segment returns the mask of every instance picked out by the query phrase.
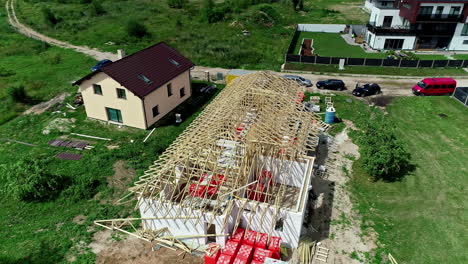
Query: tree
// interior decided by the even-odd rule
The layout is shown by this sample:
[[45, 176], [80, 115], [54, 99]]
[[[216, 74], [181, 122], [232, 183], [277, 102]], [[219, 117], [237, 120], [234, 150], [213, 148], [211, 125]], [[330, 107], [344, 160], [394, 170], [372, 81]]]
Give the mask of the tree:
[[136, 38], [141, 38], [145, 36], [149, 35], [149, 33], [147, 29], [144, 25], [137, 21], [133, 19], [129, 21], [127, 25], [127, 32], [129, 36], [138, 37]]
[[406, 146], [396, 135], [392, 124], [382, 116], [369, 120], [363, 129], [358, 133], [358, 139], [360, 146], [361, 161], [366, 172], [376, 180], [394, 181], [399, 179], [402, 177], [409, 167], [410, 155], [406, 150]]

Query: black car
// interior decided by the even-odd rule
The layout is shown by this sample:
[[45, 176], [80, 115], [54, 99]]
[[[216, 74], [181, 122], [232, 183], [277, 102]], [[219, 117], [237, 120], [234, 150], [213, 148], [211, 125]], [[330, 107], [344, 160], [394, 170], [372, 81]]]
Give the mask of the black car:
[[375, 83], [369, 83], [362, 85], [356, 84], [356, 88], [353, 90], [352, 94], [360, 97], [373, 95], [382, 93], [379, 85]]
[[317, 88], [322, 89], [332, 89], [340, 91], [345, 89], [345, 85], [343, 81], [342, 80], [334, 79], [327, 79], [329, 80], [320, 81], [316, 83]]

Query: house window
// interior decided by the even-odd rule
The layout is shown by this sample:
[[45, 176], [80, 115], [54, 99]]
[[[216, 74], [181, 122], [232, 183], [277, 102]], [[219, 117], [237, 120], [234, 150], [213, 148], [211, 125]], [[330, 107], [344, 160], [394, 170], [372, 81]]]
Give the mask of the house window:
[[455, 16], [459, 15], [461, 8], [462, 7], [459, 6], [455, 7], [451, 7], [449, 15], [454, 16]]
[[102, 90], [101, 86], [97, 84], [93, 84], [94, 93], [100, 95], [102, 95]]
[[422, 15], [426, 15], [424, 16], [431, 15], [433, 10], [433, 6], [424, 6], [420, 7], [420, 9], [419, 14]]
[[117, 97], [120, 99], [126, 99], [126, 94], [125, 89], [119, 88], [115, 89], [117, 90]]
[[155, 116], [159, 115], [159, 109], [158, 105], [154, 106], [152, 109], [153, 117], [157, 117]]
[[463, 29], [462, 27], [461, 35], [464, 36], [468, 35], [468, 24], [464, 24]]
[[182, 87], [180, 90], [180, 96], [181, 98], [185, 96], [185, 87]]
[[281, 218], [277, 220], [275, 224], [275, 231], [283, 231], [284, 222], [285, 221]]
[[463, 43], [465, 45], [467, 45], [468, 44], [468, 40], [464, 40]]
[[169, 84], [167, 86], [167, 91], [168, 97], [172, 96], [173, 94], [172, 90], [172, 86], [173, 85]]
[[122, 114], [121, 116], [121, 111], [116, 109], [110, 108], [106, 108], [106, 110], [109, 122], [110, 121], [115, 121], [113, 122], [123, 123]]

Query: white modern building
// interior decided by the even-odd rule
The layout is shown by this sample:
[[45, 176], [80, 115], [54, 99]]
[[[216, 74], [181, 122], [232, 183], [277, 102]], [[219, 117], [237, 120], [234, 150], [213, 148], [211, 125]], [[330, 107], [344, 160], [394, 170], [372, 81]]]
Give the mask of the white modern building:
[[450, 50], [454, 51], [461, 50], [468, 50], [468, 24], [465, 24], [468, 11], [468, 0], [366, 0], [365, 4], [365, 8], [369, 10], [371, 14], [366, 35], [366, 41], [370, 47], [375, 49], [416, 50]]

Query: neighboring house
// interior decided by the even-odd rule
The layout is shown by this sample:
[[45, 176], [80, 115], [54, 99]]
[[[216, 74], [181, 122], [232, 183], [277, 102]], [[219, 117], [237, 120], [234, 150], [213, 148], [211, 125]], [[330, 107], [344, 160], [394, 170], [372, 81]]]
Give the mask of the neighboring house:
[[162, 42], [111, 63], [73, 83], [73, 85], [78, 85], [83, 98], [85, 109], [88, 117], [122, 125], [144, 129], [149, 127], [191, 96], [190, 70], [194, 65], [191, 61], [166, 44]]
[[366, 35], [366, 41], [372, 49], [404, 49], [408, 50], [417, 49], [468, 50], [468, 24], [465, 24], [468, 13], [468, 0], [366, 0], [365, 7], [371, 9], [371, 14]]

